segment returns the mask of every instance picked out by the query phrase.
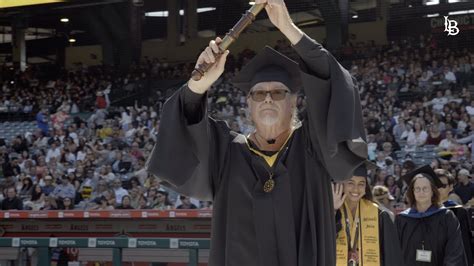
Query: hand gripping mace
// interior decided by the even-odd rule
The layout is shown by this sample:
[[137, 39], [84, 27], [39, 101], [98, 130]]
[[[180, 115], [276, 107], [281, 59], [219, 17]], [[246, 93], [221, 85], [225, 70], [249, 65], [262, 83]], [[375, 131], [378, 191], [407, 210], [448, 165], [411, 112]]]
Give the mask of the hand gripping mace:
[[[246, 27], [250, 25], [255, 19], [259, 12], [264, 8], [266, 4], [255, 4], [248, 10], [246, 12], [241, 18], [234, 26], [225, 36], [222, 41], [218, 46], [220, 52], [215, 56], [217, 61], [227, 48], [236, 40]], [[208, 63], [204, 62], [198, 65], [192, 73], [192, 80], [199, 81], [204, 75], [215, 63]]]

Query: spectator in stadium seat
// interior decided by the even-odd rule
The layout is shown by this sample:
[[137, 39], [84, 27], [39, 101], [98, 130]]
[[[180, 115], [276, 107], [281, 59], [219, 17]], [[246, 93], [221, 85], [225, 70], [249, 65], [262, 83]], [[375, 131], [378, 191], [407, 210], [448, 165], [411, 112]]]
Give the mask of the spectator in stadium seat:
[[439, 129], [439, 127], [433, 124], [429, 126], [429, 132], [426, 143], [428, 145], [439, 145], [443, 138], [443, 137]]
[[115, 208], [116, 204], [116, 200], [114, 191], [111, 189], [107, 189], [104, 193], [103, 191], [103, 196], [107, 202], [107, 206], [109, 206], [113, 208]]
[[91, 199], [95, 199], [100, 197], [100, 196], [104, 195], [104, 194], [107, 190], [108, 189], [108, 185], [106, 181], [102, 179], [98, 179], [96, 185], [92, 187], [93, 191], [91, 197]]
[[[372, 190], [372, 193], [375, 201], [384, 208], [388, 210], [394, 214], [395, 212], [394, 203], [395, 205], [396, 200], [390, 193], [388, 188], [384, 186], [374, 186]], [[394, 220], [395, 216], [391, 216], [391, 219]]]
[[474, 197], [474, 184], [471, 179], [472, 176], [471, 176], [470, 172], [466, 169], [462, 169], [458, 171], [457, 176], [457, 180], [458, 182], [454, 189], [454, 192], [460, 197], [462, 201], [461, 204], [465, 205], [467, 203]]
[[126, 195], [124, 196], [123, 196], [121, 204], [116, 207], [116, 209], [134, 209], [131, 205], [131, 200], [130, 196]]
[[138, 201], [138, 207], [137, 205], [136, 209], [150, 209], [150, 206], [147, 205], [148, 201], [146, 197], [142, 195], [142, 197], [141, 195]]
[[141, 191], [141, 187], [133, 187], [128, 190], [130, 199], [130, 204], [133, 208], [137, 209], [138, 207], [140, 198], [143, 192]]
[[191, 198], [186, 196], [180, 196], [181, 204], [175, 208], [180, 209], [197, 209], [197, 206], [191, 202]]
[[37, 211], [41, 209], [44, 205], [45, 197], [46, 197], [44, 192], [39, 184], [36, 184], [33, 189], [31, 200], [24, 202], [24, 207], [30, 209], [34, 211]]
[[392, 133], [397, 141], [400, 140], [403, 133], [406, 129], [406, 118], [400, 117], [398, 118], [398, 122], [393, 128]]
[[95, 174], [93, 169], [87, 169], [85, 176], [85, 178], [83, 178], [78, 191], [81, 193], [82, 198], [87, 201], [93, 198], [93, 192], [97, 185], [98, 179]]
[[408, 134], [407, 141], [407, 145], [411, 146], [412, 147], [418, 147], [423, 146], [426, 142], [428, 136], [421, 123], [417, 121], [417, 122], [414, 123], [414, 129]]
[[25, 200], [30, 200], [32, 196], [33, 188], [34, 187], [33, 182], [31, 178], [26, 176], [21, 180], [22, 185], [19, 192], [19, 197], [22, 201]]
[[60, 141], [58, 140], [53, 140], [51, 144], [51, 147], [48, 149], [47, 154], [45, 160], [46, 163], [50, 163], [48, 162], [53, 158], [60, 159], [61, 154]]
[[448, 99], [444, 96], [442, 91], [438, 90], [436, 94], [436, 98], [432, 99], [431, 102], [434, 111], [438, 113], [442, 112], [442, 111], [444, 107], [448, 102]]
[[16, 189], [13, 187], [9, 187], [11, 188], [7, 188], [7, 196], [2, 202], [1, 207], [2, 205], [2, 210], [23, 210], [23, 201], [19, 198], [18, 198], [16, 194]]
[[449, 83], [456, 83], [456, 77], [449, 67], [445, 66], [443, 71], [444, 75], [444, 80]]
[[471, 131], [469, 136], [462, 138], [456, 140], [457, 143], [469, 145], [470, 143], [470, 156], [471, 162], [474, 162], [474, 131]]
[[44, 202], [44, 206], [39, 209], [42, 210], [56, 210], [58, 209], [58, 205], [56, 199], [53, 197], [49, 196], [45, 196]]
[[124, 196], [128, 196], [128, 191], [123, 188], [122, 185], [122, 181], [119, 179], [121, 178], [116, 178], [116, 179], [112, 181], [113, 189], [115, 197], [115, 204], [118, 205], [122, 203], [122, 199]]
[[48, 175], [43, 178], [44, 185], [42, 186], [42, 190], [45, 195], [48, 196], [55, 190], [55, 186], [53, 181], [53, 177], [50, 175]]
[[99, 178], [108, 181], [106, 182], [111, 182], [116, 179], [116, 177], [114, 173], [108, 171], [111, 170], [105, 165], [104, 165], [100, 168], [99, 177]]
[[453, 136], [453, 134], [454, 134], [452, 130], [447, 130], [445, 133], [445, 139], [444, 137], [440, 143], [439, 143], [438, 147], [440, 150], [449, 151], [454, 151], [456, 148], [456, 142]]
[[67, 197], [73, 199], [74, 199], [76, 194], [76, 190], [75, 187], [71, 184], [67, 175], [62, 175], [60, 184], [56, 186], [54, 190], [50, 195], [55, 198], [58, 199], [62, 199]]
[[400, 193], [400, 188], [396, 183], [395, 177], [392, 175], [390, 174], [386, 176], [384, 182], [384, 186], [389, 190], [390, 194], [391, 195], [396, 199], [398, 200], [400, 197], [401, 191]]
[[49, 129], [48, 120], [49, 114], [47, 110], [47, 108], [43, 108], [37, 113], [36, 118], [37, 126], [46, 137], [49, 133]]
[[96, 104], [97, 108], [102, 109], [104, 109], [108, 107], [106, 99], [103, 91], [98, 91], [96, 94]]
[[153, 209], [166, 210], [170, 209], [172, 207], [172, 203], [170, 202], [168, 197], [169, 193], [162, 189], [158, 189], [157, 196], [156, 195], [157, 201], [152, 207]]
[[107, 200], [106, 196], [102, 196], [94, 200], [95, 206], [93, 206], [89, 209], [94, 210], [113, 210], [115, 209], [113, 205], [112, 204], [111, 205], [109, 200]]
[[391, 142], [384, 142], [382, 146], [383, 151], [385, 158], [387, 157], [396, 158], [396, 156], [394, 152], [393, 151], [393, 146]]
[[63, 210], [73, 210], [75, 209], [74, 205], [74, 201], [70, 198], [66, 197], [67, 198], [63, 198], [61, 203], [60, 205], [60, 209]]
[[143, 153], [139, 148], [139, 146], [138, 142], [133, 142], [131, 148], [130, 155], [137, 160], [140, 158], [143, 158], [144, 154]]

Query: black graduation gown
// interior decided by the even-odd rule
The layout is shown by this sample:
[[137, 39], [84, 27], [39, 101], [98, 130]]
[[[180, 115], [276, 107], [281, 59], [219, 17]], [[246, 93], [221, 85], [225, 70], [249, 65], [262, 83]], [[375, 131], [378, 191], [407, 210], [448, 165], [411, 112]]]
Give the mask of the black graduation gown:
[[[411, 217], [401, 214], [397, 216], [395, 221], [401, 244], [405, 265], [410, 266], [424, 265], [437, 266], [466, 266], [467, 264], [461, 233], [459, 222], [453, 212], [443, 207], [442, 209], [435, 210], [429, 215], [425, 217]], [[422, 249], [422, 241], [424, 244], [424, 249], [432, 251], [431, 259], [431, 263], [416, 261], [416, 249]]]
[[[381, 262], [380, 266], [403, 266], [403, 261], [401, 248], [397, 232], [396, 227], [389, 213], [387, 211], [379, 209], [378, 211], [379, 215], [379, 240], [380, 248]], [[340, 210], [337, 211], [336, 218], [336, 227], [339, 234], [339, 230], [343, 230], [342, 226]]]
[[461, 205], [453, 204], [449, 201], [444, 203], [444, 206], [453, 212], [456, 216], [459, 221], [462, 237], [463, 243], [468, 264], [472, 266], [474, 264], [473, 259], [473, 253], [471, 245], [471, 234], [472, 236], [471, 230], [469, 212]]
[[[331, 178], [339, 180], [350, 177], [352, 173], [367, 157], [367, 153], [358, 92], [349, 73], [320, 45], [306, 36], [294, 47], [305, 63], [308, 70], [302, 76], [308, 107], [308, 116], [294, 132], [271, 169], [262, 158], [249, 150], [244, 136], [230, 132], [226, 123], [207, 117], [206, 97], [201, 97], [197, 111], [199, 120], [190, 122], [184, 113], [189, 100], [189, 89], [184, 85], [165, 103], [157, 143], [147, 163], [148, 171], [167, 181], [180, 193], [204, 200], [214, 200], [209, 265], [214, 266], [298, 266], [335, 266], [335, 228], [331, 187]], [[322, 61], [329, 65], [331, 79], [322, 79], [314, 75]], [[271, 193], [264, 193], [263, 184], [268, 179], [269, 171], [274, 172], [275, 188]]]

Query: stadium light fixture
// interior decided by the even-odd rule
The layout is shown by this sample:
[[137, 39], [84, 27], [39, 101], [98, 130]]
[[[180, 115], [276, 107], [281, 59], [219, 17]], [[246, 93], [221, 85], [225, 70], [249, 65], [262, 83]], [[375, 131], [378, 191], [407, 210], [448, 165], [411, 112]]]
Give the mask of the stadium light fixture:
[[64, 23], [70, 22], [69, 21], [69, 19], [67, 18], [61, 18], [60, 21]]
[[73, 38], [69, 38], [68, 42], [69, 40], [69, 43], [75, 43], [76, 41], [77, 40]]
[[448, 15], [459, 15], [468, 14], [472, 14], [474, 13], [474, 9], [470, 10], [464, 10], [449, 12]]
[[[148, 17], [168, 17], [169, 13], [167, 10], [161, 11], [147, 12], [145, 15]], [[203, 13], [213, 11], [217, 9], [214, 7], [203, 7], [197, 9], [197, 13]], [[183, 16], [185, 12], [182, 8], [180, 11], [179, 9], [179, 15]]]
[[255, 2], [254, 1], [250, 1], [249, 4], [250, 5], [255, 5]]
[[437, 5], [441, 2], [438, 0], [432, 0], [428, 1], [425, 3], [427, 6], [433, 5]]
[[438, 17], [439, 15], [439, 13], [436, 13], [432, 14], [427, 14], [426, 17], [430, 18], [434, 17]]
[[358, 17], [357, 13], [356, 15], [353, 15], [352, 17], [353, 19], [357, 19]]

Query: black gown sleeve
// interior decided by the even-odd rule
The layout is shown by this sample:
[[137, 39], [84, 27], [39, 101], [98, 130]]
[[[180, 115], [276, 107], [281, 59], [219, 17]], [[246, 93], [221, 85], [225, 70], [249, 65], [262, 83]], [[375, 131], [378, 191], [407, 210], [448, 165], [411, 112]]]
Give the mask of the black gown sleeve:
[[341, 66], [333, 56], [316, 41], [304, 35], [300, 41], [293, 46], [296, 51], [303, 61], [301, 74], [307, 105], [307, 116], [304, 122], [308, 130], [311, 150], [316, 152], [323, 162], [330, 176], [336, 180], [343, 180], [351, 177], [353, 172], [368, 156], [365, 133], [363, 125], [359, 93], [355, 84], [355, 80], [345, 68]]
[[188, 125], [198, 124], [202, 119], [206, 110], [205, 109], [202, 103], [202, 101], [206, 99], [206, 94], [198, 94], [191, 91], [187, 86], [183, 88], [184, 98], [184, 116], [186, 119]]
[[385, 211], [380, 211], [379, 218], [379, 225], [380, 243], [381, 247], [380, 250], [382, 257], [381, 266], [402, 266], [404, 265], [401, 247], [398, 237], [397, 229], [389, 213]]
[[443, 264], [445, 266], [463, 266], [468, 264], [466, 259], [465, 252], [462, 239], [460, 225], [458, 220], [452, 211], [447, 211], [445, 215], [446, 215], [447, 236], [448, 238], [447, 242], [445, 246], [445, 254]]
[[342, 216], [342, 214], [340, 210], [337, 210], [335, 213], [335, 219], [336, 231], [336, 235], [343, 229]]
[[147, 170], [168, 183], [178, 192], [202, 200], [212, 200], [220, 182], [219, 168], [226, 152], [230, 137], [227, 123], [215, 121], [207, 116], [207, 95], [200, 95], [192, 92], [185, 84], [165, 102], [160, 122], [160, 128], [157, 142], [147, 162]]
[[471, 243], [472, 234], [471, 231], [470, 219], [468, 211], [462, 207], [461, 207], [453, 209], [459, 221], [463, 242], [464, 247], [468, 265], [474, 265]]

